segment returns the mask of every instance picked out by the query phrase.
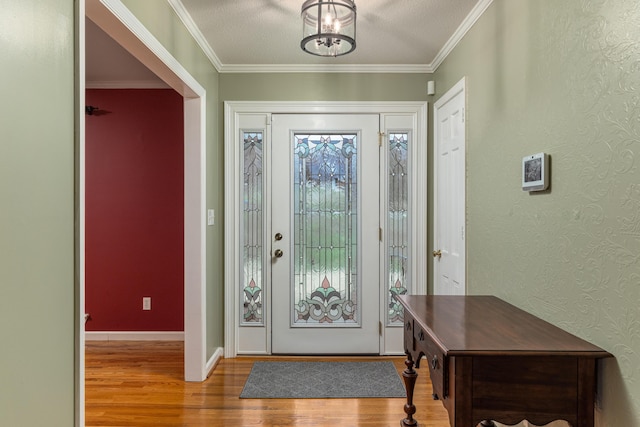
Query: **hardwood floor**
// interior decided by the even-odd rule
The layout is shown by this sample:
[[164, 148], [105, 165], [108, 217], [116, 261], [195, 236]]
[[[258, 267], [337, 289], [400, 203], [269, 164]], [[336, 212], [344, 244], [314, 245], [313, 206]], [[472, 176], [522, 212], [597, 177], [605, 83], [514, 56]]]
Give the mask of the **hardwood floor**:
[[[201, 383], [188, 383], [183, 381], [183, 342], [134, 342], [128, 341], [104, 342], [88, 341], [86, 345], [86, 426], [274, 426], [338, 426], [397, 427], [404, 416], [403, 410], [405, 399], [398, 398], [388, 399], [371, 398], [361, 399], [238, 399], [254, 360], [309, 360], [309, 358], [260, 357], [240, 357], [221, 361], [207, 380]], [[440, 401], [431, 400], [431, 387], [425, 367], [417, 371], [420, 375], [416, 390], [416, 403], [418, 410], [415, 416], [421, 427], [449, 427], [448, 416]], [[392, 360], [400, 373], [404, 369], [403, 358], [366, 358], [366, 360]], [[363, 360], [351, 358], [347, 360]]]

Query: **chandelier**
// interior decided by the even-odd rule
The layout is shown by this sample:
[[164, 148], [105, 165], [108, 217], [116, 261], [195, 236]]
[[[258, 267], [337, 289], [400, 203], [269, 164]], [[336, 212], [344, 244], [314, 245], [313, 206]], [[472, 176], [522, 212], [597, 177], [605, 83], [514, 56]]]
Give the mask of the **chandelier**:
[[306, 0], [302, 6], [301, 15], [303, 23], [303, 37], [301, 43], [302, 50], [313, 55], [329, 57], [335, 57], [351, 53], [356, 47], [356, 6], [354, 0]]

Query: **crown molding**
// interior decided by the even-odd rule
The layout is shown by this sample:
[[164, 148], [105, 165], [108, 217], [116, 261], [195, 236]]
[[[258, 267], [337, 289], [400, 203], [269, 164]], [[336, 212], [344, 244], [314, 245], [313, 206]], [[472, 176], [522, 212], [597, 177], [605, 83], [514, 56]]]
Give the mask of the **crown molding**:
[[474, 7], [454, 33], [441, 49], [429, 66], [435, 72], [442, 63], [458, 44], [475, 23], [482, 15], [488, 7], [492, 4], [493, 0], [480, 0]]
[[434, 72], [429, 65], [419, 64], [230, 64], [222, 66], [221, 73], [420, 73], [418, 74]]
[[162, 81], [160, 80], [129, 81], [86, 81], [86, 89], [170, 89], [171, 87]]
[[170, 5], [178, 16], [201, 49], [217, 71], [221, 72], [223, 65], [208, 42], [207, 41], [202, 33], [185, 7], [181, 0], [167, 0]]

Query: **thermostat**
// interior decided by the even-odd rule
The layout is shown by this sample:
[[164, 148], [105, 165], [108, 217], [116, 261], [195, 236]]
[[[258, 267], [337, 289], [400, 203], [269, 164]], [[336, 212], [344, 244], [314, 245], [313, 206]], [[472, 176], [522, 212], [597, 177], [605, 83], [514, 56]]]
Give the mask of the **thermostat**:
[[538, 191], [547, 190], [549, 183], [549, 169], [548, 154], [542, 153], [535, 154], [523, 157], [522, 162], [522, 190], [531, 192], [532, 191]]

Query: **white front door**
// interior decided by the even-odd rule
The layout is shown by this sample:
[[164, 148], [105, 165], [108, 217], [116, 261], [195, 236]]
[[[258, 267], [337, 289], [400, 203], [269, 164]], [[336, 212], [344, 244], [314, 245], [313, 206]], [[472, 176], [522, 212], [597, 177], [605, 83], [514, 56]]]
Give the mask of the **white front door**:
[[435, 125], [434, 158], [435, 175], [434, 198], [436, 204], [434, 222], [434, 294], [461, 295], [466, 294], [465, 283], [466, 268], [465, 263], [465, 121], [465, 89], [463, 79], [436, 102], [434, 118]]
[[380, 183], [379, 179], [380, 149], [378, 141], [379, 114], [316, 115], [274, 114], [272, 118], [271, 189], [271, 217], [272, 349], [272, 353], [319, 354], [379, 354], [380, 290], [380, 247], [379, 224]]

